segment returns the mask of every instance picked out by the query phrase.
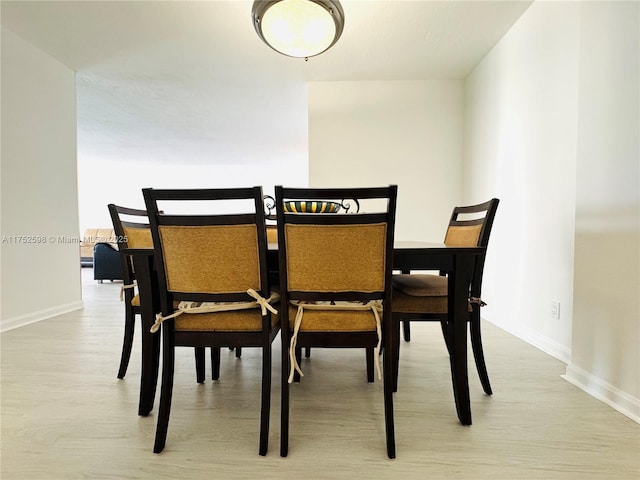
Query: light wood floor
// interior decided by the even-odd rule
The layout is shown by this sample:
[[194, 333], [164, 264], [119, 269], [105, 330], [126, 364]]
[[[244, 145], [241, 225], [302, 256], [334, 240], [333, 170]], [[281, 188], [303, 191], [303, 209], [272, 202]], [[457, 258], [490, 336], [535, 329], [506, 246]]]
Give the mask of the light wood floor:
[[301, 365], [306, 375], [292, 390], [290, 450], [288, 458], [279, 457], [279, 337], [274, 344], [273, 393], [269, 455], [258, 456], [259, 374], [260, 356], [257, 350], [244, 350], [241, 360], [224, 350], [220, 381], [196, 384], [192, 349], [179, 350], [173, 408], [165, 452], [160, 455], [152, 454], [156, 409], [148, 418], [137, 417], [140, 353], [137, 341], [126, 379], [116, 379], [122, 336], [123, 307], [119, 300], [119, 283], [98, 284], [91, 279], [91, 269], [83, 269], [83, 295], [85, 309], [2, 334], [1, 480], [273, 478], [344, 479], [617, 479], [640, 479], [640, 426], [561, 379], [565, 365], [487, 323], [484, 332], [489, 372], [495, 392], [491, 398], [483, 394], [472, 363], [470, 373], [473, 425], [465, 428], [458, 423], [453, 402], [448, 360], [437, 323], [413, 324], [413, 342], [402, 345], [399, 390], [395, 397], [397, 460], [386, 458], [381, 382], [366, 384], [364, 352], [316, 349]]

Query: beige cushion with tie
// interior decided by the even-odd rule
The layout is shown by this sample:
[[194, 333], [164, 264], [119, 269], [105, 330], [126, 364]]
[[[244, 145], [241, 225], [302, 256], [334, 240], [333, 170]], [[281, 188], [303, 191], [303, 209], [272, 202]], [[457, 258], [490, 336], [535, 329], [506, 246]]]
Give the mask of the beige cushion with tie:
[[[183, 315], [179, 316], [174, 319], [174, 324], [177, 331], [262, 331], [262, 317], [260, 308], [225, 312], [208, 313], [204, 313], [193, 315]], [[278, 315], [272, 313], [271, 318], [271, 324], [273, 328], [278, 324]]]
[[[300, 331], [307, 332], [314, 332], [367, 331], [375, 332], [377, 327], [375, 317], [370, 310], [352, 310], [339, 312], [343, 315], [336, 315], [337, 312], [329, 310], [318, 310], [306, 309], [304, 315], [304, 321], [300, 326]], [[298, 309], [297, 306], [290, 305], [289, 310], [289, 319], [290, 327], [293, 329]], [[345, 313], [349, 318], [348, 322], [344, 320]]]
[[431, 275], [425, 274], [407, 274], [403, 275], [395, 275], [393, 278], [393, 284], [394, 288], [407, 295], [418, 296], [442, 296], [446, 297], [448, 290], [448, 280], [446, 276]]
[[137, 294], [132, 298], [131, 303], [131, 305], [135, 307], [140, 307], [140, 298], [139, 294]]
[[[424, 274], [393, 275], [393, 311], [401, 313], [420, 313], [427, 312], [435, 314], [446, 314], [448, 310], [448, 301], [447, 297], [448, 287], [448, 278], [444, 276]], [[469, 304], [469, 311], [473, 310], [471, 304]]]

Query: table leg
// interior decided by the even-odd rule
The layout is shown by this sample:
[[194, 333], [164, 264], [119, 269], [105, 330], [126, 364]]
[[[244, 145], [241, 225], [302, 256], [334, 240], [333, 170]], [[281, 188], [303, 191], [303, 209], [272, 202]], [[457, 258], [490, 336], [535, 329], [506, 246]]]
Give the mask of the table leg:
[[153, 267], [153, 258], [150, 254], [142, 256], [134, 256], [134, 267], [136, 274], [136, 280], [140, 297], [142, 323], [142, 330], [141, 334], [142, 344], [141, 375], [139, 406], [138, 414], [145, 417], [152, 411], [155, 397], [159, 368], [160, 342], [160, 332], [151, 333], [150, 330], [155, 321], [155, 313], [159, 311], [159, 304], [157, 288], [157, 279], [155, 279], [155, 271]]
[[468, 298], [474, 259], [474, 255], [457, 255], [454, 268], [449, 273], [449, 291], [448, 306], [449, 318], [448, 333], [450, 337], [451, 350], [450, 357], [453, 387], [457, 413], [460, 421], [464, 425], [472, 425], [468, 378], [467, 351]]

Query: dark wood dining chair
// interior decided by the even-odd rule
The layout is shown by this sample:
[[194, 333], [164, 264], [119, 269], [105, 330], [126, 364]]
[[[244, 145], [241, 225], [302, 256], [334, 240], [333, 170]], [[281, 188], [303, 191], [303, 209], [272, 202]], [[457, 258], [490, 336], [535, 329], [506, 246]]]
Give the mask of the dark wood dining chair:
[[125, 377], [132, 351], [135, 327], [135, 321], [136, 315], [140, 315], [140, 297], [136, 291], [135, 274], [130, 256], [122, 253], [121, 250], [128, 248], [153, 248], [153, 244], [146, 210], [137, 209], [120, 206], [109, 203], [108, 208], [111, 218], [120, 254], [120, 259], [123, 275], [123, 286], [121, 292], [121, 298], [124, 302], [125, 310], [125, 323], [123, 343], [120, 364], [117, 377], [121, 379]]
[[[397, 187], [349, 189], [305, 189], [276, 186], [276, 199], [281, 303], [280, 307], [282, 330], [281, 431], [281, 456], [287, 456], [289, 444], [290, 383], [297, 372], [302, 375], [296, 354], [302, 347], [379, 349], [390, 324], [391, 279]], [[284, 210], [285, 201], [325, 201], [343, 197], [356, 198], [360, 200], [375, 199], [380, 203], [372, 213], [342, 214], [312, 213], [297, 213]], [[384, 354], [384, 402], [387, 451], [389, 458], [395, 458], [395, 444], [392, 390], [392, 369]]]
[[[393, 275], [393, 314], [394, 328], [398, 329], [401, 321], [405, 340], [410, 342], [410, 321], [439, 321], [441, 326], [446, 345], [450, 349], [448, 329], [448, 279], [443, 274], [405, 273]], [[451, 216], [444, 241], [446, 245], [463, 246], [478, 246], [487, 247], [499, 200], [495, 198], [481, 204], [455, 207]], [[481, 299], [483, 273], [486, 254], [486, 249], [484, 254], [477, 256], [474, 265], [469, 295], [469, 323], [472, 348], [481, 383], [486, 394], [491, 395], [492, 391], [486, 367], [481, 337], [480, 307], [485, 304]], [[400, 343], [399, 334], [394, 336], [397, 342], [394, 348], [394, 366], [395, 390], [397, 386]]]
[[[110, 204], [108, 206], [119, 250], [123, 276], [123, 286], [121, 292], [121, 297], [125, 306], [125, 327], [121, 359], [117, 378], [124, 378], [127, 370], [133, 345], [136, 315], [140, 315], [140, 296], [136, 289], [135, 273], [130, 255], [123, 254], [122, 250], [127, 248], [136, 249], [154, 248], [146, 210], [132, 208]], [[205, 379], [205, 348], [195, 347], [196, 378], [198, 383], [203, 383]], [[220, 369], [220, 348], [211, 348], [212, 380], [218, 380]], [[236, 352], [236, 356], [240, 357], [240, 352]]]
[[[272, 352], [272, 343], [279, 330], [277, 310], [277, 294], [271, 292], [267, 268], [267, 246], [261, 187], [247, 188], [172, 190], [142, 189], [149, 217], [154, 245], [154, 259], [157, 265], [161, 313], [154, 327], [162, 326], [163, 346], [162, 383], [154, 452], [159, 454], [165, 447], [172, 400], [175, 356], [175, 348], [180, 346], [203, 347], [256, 347], [262, 349], [262, 361], [259, 454], [266, 455], [268, 447]], [[161, 213], [158, 205], [165, 202], [178, 202], [187, 207], [191, 213]]]

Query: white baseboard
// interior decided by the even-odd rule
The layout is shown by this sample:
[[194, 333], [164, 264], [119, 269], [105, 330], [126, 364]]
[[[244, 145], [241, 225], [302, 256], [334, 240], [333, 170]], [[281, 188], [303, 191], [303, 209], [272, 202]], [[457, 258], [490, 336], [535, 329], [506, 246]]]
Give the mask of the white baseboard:
[[597, 399], [605, 403], [636, 422], [640, 424], [640, 399], [634, 397], [625, 392], [620, 390], [601, 379], [582, 369], [570, 363], [566, 369], [566, 374], [561, 377]]
[[17, 328], [44, 320], [70, 312], [84, 308], [83, 301], [77, 301], [41, 310], [9, 319], [3, 319], [0, 324], [0, 332], [3, 333]]
[[531, 330], [522, 328], [515, 329], [511, 326], [499, 324], [483, 318], [483, 320], [491, 323], [501, 329], [533, 346], [566, 364], [569, 364], [571, 360], [571, 349], [549, 338]]
[[571, 349], [537, 333], [524, 329], [513, 329], [494, 322], [489, 322], [494, 325], [561, 361], [567, 365], [563, 379], [576, 386], [588, 394], [608, 405], [636, 422], [640, 424], [640, 400], [625, 392], [620, 390], [598, 377], [576, 366], [571, 363]]

